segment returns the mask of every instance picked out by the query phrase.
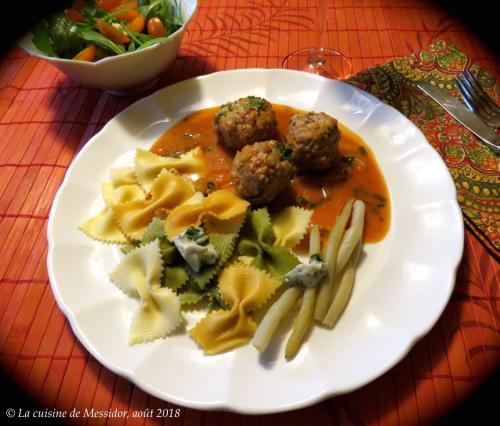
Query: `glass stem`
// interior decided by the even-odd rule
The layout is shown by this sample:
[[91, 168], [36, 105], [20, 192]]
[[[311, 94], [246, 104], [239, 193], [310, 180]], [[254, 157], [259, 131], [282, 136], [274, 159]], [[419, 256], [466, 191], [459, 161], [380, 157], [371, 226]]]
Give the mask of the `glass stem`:
[[323, 53], [323, 48], [325, 47], [326, 35], [327, 12], [328, 0], [317, 0], [317, 25], [315, 47], [314, 51], [311, 52], [309, 56], [309, 63], [313, 66], [320, 66], [325, 63], [325, 59]]

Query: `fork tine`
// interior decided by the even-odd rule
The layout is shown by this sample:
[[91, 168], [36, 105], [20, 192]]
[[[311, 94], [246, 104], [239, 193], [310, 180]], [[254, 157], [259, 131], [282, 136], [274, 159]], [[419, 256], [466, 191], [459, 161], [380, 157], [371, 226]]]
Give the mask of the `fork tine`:
[[497, 113], [499, 113], [500, 109], [497, 105], [491, 98], [484, 90], [468, 67], [464, 73], [462, 73], [464, 77], [471, 86], [476, 90], [478, 94], [487, 104], [489, 106]]
[[466, 91], [470, 101], [474, 103], [478, 112], [487, 117], [491, 115], [492, 111], [486, 104], [483, 99], [479, 96], [473, 86], [461, 75], [459, 75], [456, 81], [460, 81], [463, 90]]
[[461, 93], [463, 99], [466, 104], [472, 111], [477, 112], [477, 107], [475, 102], [472, 98], [464, 85], [464, 84], [458, 77], [455, 81], [458, 86]]

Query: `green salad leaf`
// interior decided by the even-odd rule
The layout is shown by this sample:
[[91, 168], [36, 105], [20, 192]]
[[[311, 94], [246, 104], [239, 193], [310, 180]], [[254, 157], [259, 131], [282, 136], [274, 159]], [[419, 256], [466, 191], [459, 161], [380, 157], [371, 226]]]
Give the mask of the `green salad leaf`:
[[[154, 37], [148, 34], [130, 31], [126, 26], [126, 22], [118, 17], [123, 13], [124, 9], [109, 12], [96, 7], [96, 0], [85, 0], [85, 6], [79, 12], [85, 21], [77, 23], [68, 18], [63, 12], [55, 14], [37, 24], [33, 30], [33, 42], [38, 49], [47, 55], [55, 57], [72, 58], [86, 47], [91, 42], [96, 44], [108, 54], [121, 54], [145, 48], [158, 43], [162, 43], [168, 41], [168, 36], [176, 31], [182, 26], [183, 22], [180, 5], [177, 0], [139, 0], [138, 12], [144, 15], [146, 20], [153, 17], [159, 18], [164, 25], [167, 36], [159, 37]], [[111, 24], [119, 23], [129, 37], [130, 43], [123, 45], [114, 42], [100, 33], [97, 24], [98, 19]], [[99, 52], [98, 58], [102, 57], [103, 52]]]
[[141, 49], [148, 47], [157, 43], [161, 43], [165, 42], [170, 38], [166, 37], [155, 37], [157, 38], [153, 38], [141, 44], [140, 47]]
[[175, 0], [172, 3], [168, 0], [141, 0], [138, 10], [148, 19], [155, 16], [161, 19], [165, 27], [167, 34], [171, 34], [181, 27], [183, 23], [180, 4]]
[[41, 51], [46, 54], [53, 57], [59, 57], [53, 48], [49, 35], [49, 26], [46, 20], [41, 20], [43, 21], [38, 22], [33, 31], [33, 42], [36, 47]]
[[88, 30], [81, 33], [82, 38], [88, 41], [94, 42], [95, 43], [102, 48], [113, 52], [119, 54], [125, 53], [125, 48], [121, 45], [113, 42], [99, 33], [91, 30]]

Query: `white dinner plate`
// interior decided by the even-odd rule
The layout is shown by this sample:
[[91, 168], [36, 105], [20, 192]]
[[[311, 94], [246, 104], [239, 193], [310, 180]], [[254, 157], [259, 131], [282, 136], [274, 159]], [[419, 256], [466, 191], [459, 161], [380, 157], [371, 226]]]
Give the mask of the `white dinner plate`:
[[[116, 116], [84, 146], [72, 163], [53, 203], [48, 226], [48, 271], [54, 295], [78, 338], [94, 357], [112, 371], [127, 378], [151, 395], [180, 405], [200, 409], [225, 409], [252, 414], [277, 412], [301, 408], [331, 396], [351, 391], [370, 382], [394, 366], [437, 321], [451, 295], [463, 247], [463, 223], [452, 180], [443, 162], [418, 129], [400, 113], [368, 94], [347, 84], [305, 73], [283, 70], [240, 70], [216, 73], [188, 80], [163, 89], [137, 102]], [[123, 294], [107, 277], [122, 257], [118, 248], [93, 241], [77, 229], [78, 225], [101, 209], [100, 185], [112, 167], [131, 165], [136, 147], [149, 148], [162, 133], [190, 112], [224, 103], [250, 94], [306, 110], [324, 111], [360, 135], [373, 151], [388, 185], [392, 210], [390, 231], [380, 243], [365, 245], [352, 297], [338, 324], [331, 330], [315, 327], [295, 359], [288, 363], [284, 358], [284, 344], [287, 330], [283, 330], [268, 351], [261, 355], [249, 344], [218, 356], [207, 356], [185, 332], [146, 344], [128, 346], [128, 329], [137, 301]], [[187, 317], [189, 325], [196, 321], [195, 314]]]

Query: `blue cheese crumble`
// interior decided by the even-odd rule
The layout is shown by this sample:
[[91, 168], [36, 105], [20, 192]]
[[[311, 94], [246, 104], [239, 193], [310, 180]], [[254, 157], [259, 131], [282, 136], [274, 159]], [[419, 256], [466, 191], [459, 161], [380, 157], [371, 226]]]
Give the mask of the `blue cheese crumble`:
[[319, 255], [312, 255], [309, 260], [309, 264], [300, 264], [290, 271], [284, 276], [284, 282], [290, 285], [302, 285], [308, 287], [314, 287], [325, 275], [327, 271], [327, 267], [326, 263], [322, 261]]
[[219, 257], [218, 253], [214, 246], [209, 242], [209, 238], [205, 233], [203, 227], [199, 227], [197, 228], [190, 226], [185, 231], [174, 238], [173, 241], [178, 251], [193, 271], [199, 272], [203, 264], [212, 265], [216, 263]]

